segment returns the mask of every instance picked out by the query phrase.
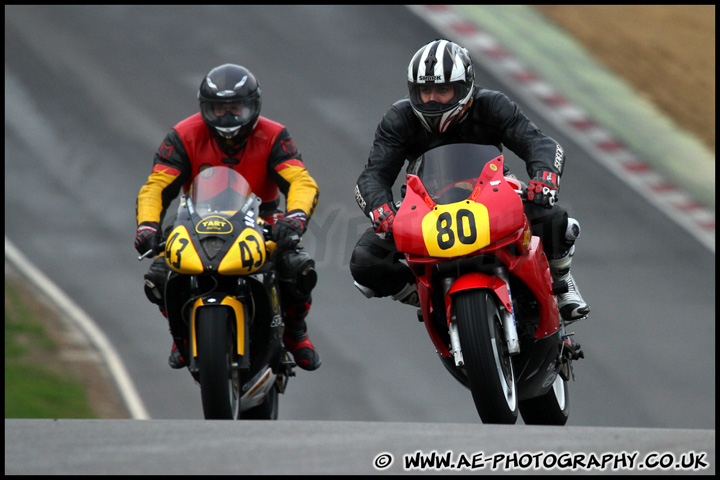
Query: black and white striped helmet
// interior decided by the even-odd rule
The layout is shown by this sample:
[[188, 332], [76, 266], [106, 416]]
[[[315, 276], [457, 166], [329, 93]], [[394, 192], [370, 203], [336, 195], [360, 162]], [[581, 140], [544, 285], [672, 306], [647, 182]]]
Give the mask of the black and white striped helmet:
[[[439, 39], [431, 42], [419, 49], [413, 57], [408, 67], [408, 85], [410, 102], [415, 113], [428, 131], [436, 133], [443, 133], [463, 116], [472, 101], [474, 86], [474, 71], [471, 59], [467, 50], [453, 42], [443, 39]], [[448, 84], [454, 88], [454, 96], [450, 102], [444, 104], [433, 101], [423, 104], [420, 93], [423, 86]]]

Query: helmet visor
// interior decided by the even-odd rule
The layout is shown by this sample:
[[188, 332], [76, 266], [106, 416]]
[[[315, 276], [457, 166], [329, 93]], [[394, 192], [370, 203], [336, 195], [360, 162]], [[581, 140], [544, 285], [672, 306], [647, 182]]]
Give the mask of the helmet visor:
[[459, 104], [467, 101], [470, 89], [465, 82], [455, 82], [447, 84], [433, 84], [409, 82], [409, 88], [410, 100], [414, 108], [423, 115], [434, 116], [439, 116], [454, 109]]
[[232, 127], [240, 127], [250, 122], [256, 116], [260, 109], [259, 98], [255, 95], [230, 102], [201, 102], [201, 112], [204, 120], [214, 126], [227, 128]]

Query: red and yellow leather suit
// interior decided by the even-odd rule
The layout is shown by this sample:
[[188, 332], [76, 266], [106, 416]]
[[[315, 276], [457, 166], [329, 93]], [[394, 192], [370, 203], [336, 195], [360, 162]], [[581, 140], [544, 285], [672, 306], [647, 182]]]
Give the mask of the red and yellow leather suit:
[[271, 213], [280, 205], [279, 191], [286, 196], [286, 212], [300, 209], [310, 218], [314, 212], [319, 196], [318, 186], [307, 170], [286, 128], [280, 124], [260, 115], [257, 125], [248, 138], [244, 148], [230, 156], [220, 148], [215, 137], [198, 113], [178, 123], [165, 138], [155, 156], [152, 171], [137, 197], [136, 210], [137, 224], [147, 221], [161, 223], [169, 205], [182, 189], [185, 194], [195, 176], [203, 169], [210, 166], [227, 165], [242, 174], [248, 181], [253, 192], [263, 200], [263, 212]]

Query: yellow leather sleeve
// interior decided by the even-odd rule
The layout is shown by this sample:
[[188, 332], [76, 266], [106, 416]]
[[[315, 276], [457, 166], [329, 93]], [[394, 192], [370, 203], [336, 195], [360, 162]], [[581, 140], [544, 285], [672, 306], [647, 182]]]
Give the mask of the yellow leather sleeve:
[[308, 171], [300, 160], [294, 159], [281, 163], [275, 170], [287, 184], [289, 184], [286, 196], [286, 212], [299, 209], [303, 211], [308, 215], [308, 220], [312, 215], [317, 205], [319, 197], [319, 187]]
[[[175, 187], [180, 173], [178, 170], [160, 165], [156, 165], [145, 184], [138, 193], [136, 206], [137, 224], [147, 221], [157, 222], [160, 223], [165, 210], [171, 201], [178, 194], [179, 186]], [[169, 192], [169, 190], [177, 190], [173, 192]]]

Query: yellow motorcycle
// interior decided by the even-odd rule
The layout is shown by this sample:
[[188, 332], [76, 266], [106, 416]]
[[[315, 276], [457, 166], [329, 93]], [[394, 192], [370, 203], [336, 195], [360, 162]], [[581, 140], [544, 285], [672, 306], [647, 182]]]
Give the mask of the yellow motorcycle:
[[242, 175], [225, 166], [205, 168], [195, 178], [187, 194], [181, 198], [176, 219], [165, 241], [165, 259], [172, 271], [165, 287], [166, 310], [172, 335], [181, 354], [188, 362], [188, 369], [200, 387], [205, 419], [278, 419], [278, 394], [283, 393], [294, 366], [282, 343], [284, 323], [280, 302], [278, 280], [273, 262], [278, 246], [271, 240], [270, 227], [259, 216], [261, 202]]

